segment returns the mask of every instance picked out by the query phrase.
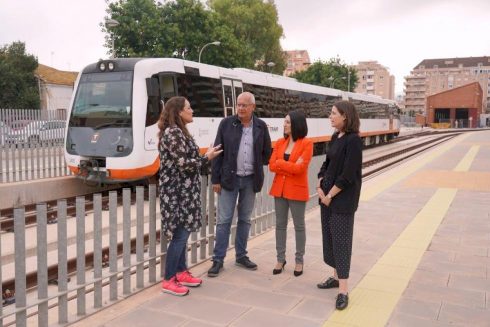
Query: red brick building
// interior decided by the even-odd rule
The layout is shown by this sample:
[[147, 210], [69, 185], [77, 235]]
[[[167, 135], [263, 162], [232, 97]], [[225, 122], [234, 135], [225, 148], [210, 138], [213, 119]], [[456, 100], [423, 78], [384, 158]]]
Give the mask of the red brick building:
[[475, 82], [438, 93], [428, 97], [426, 106], [427, 110], [427, 121], [429, 124], [436, 123], [448, 125], [447, 127], [477, 127], [480, 117], [483, 112], [483, 107], [482, 103], [483, 97], [483, 92], [479, 82]]

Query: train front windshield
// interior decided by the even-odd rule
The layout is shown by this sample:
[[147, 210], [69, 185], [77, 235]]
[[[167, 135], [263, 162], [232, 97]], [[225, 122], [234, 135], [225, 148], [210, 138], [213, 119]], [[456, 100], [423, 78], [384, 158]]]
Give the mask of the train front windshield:
[[130, 127], [132, 110], [131, 104], [132, 82], [133, 72], [106, 72], [102, 73], [88, 73], [81, 76], [70, 119], [70, 125], [74, 127], [90, 127], [97, 129], [112, 127]]

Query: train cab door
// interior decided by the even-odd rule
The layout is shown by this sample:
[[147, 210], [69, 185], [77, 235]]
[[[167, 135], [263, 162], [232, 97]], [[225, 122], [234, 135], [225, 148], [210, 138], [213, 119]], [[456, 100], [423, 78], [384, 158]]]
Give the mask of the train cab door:
[[239, 94], [243, 93], [243, 85], [241, 81], [229, 79], [222, 79], [223, 97], [223, 103], [224, 117], [230, 116], [236, 114], [236, 100]]

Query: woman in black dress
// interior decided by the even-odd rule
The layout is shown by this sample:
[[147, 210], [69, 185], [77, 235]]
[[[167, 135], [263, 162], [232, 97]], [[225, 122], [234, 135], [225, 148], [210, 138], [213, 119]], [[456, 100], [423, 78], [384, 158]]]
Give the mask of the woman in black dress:
[[340, 101], [334, 104], [330, 116], [330, 123], [336, 130], [331, 139], [325, 162], [324, 162], [318, 175], [318, 182], [317, 187], [321, 208], [321, 217], [324, 260], [326, 264], [334, 268], [333, 275], [323, 282], [317, 285], [320, 289], [339, 288], [336, 303], [336, 308], [341, 311], [348, 306], [348, 282], [351, 258], [354, 220], [354, 214], [357, 209], [359, 200], [362, 180], [361, 168], [362, 164], [362, 141], [359, 135], [360, 119], [354, 105], [347, 101]]
[[187, 286], [199, 286], [202, 281], [191, 274], [187, 269], [186, 261], [187, 241], [191, 232], [197, 231], [201, 226], [201, 185], [200, 168], [221, 153], [220, 146], [209, 148], [205, 155], [201, 156], [197, 145], [185, 125], [193, 121], [193, 111], [188, 101], [183, 97], [173, 97], [167, 101], [158, 123], [159, 131], [160, 174], [159, 181], [159, 190], [162, 231], [171, 238], [167, 251], [165, 271], [165, 276], [162, 282], [162, 291], [170, 294], [182, 296], [189, 293]]

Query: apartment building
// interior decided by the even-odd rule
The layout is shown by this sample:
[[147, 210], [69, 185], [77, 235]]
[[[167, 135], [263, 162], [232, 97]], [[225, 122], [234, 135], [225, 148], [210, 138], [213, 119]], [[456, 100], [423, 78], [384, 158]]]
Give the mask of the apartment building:
[[302, 71], [308, 68], [311, 63], [309, 55], [306, 50], [294, 50], [290, 51], [284, 51], [287, 59], [287, 65], [286, 69], [283, 74], [285, 76], [289, 76], [297, 72]]
[[390, 74], [389, 69], [375, 61], [363, 61], [354, 66], [357, 71], [358, 83], [354, 91], [354, 92], [363, 94], [376, 95], [386, 99], [394, 100], [395, 96], [394, 92], [395, 88], [395, 77]]
[[427, 110], [427, 97], [432, 95], [475, 82], [479, 82], [483, 93], [483, 111], [490, 112], [490, 57], [485, 56], [481, 57], [452, 58], [438, 59], [424, 59], [413, 69], [410, 75], [405, 77], [405, 106], [407, 111], [412, 111], [426, 114]]

